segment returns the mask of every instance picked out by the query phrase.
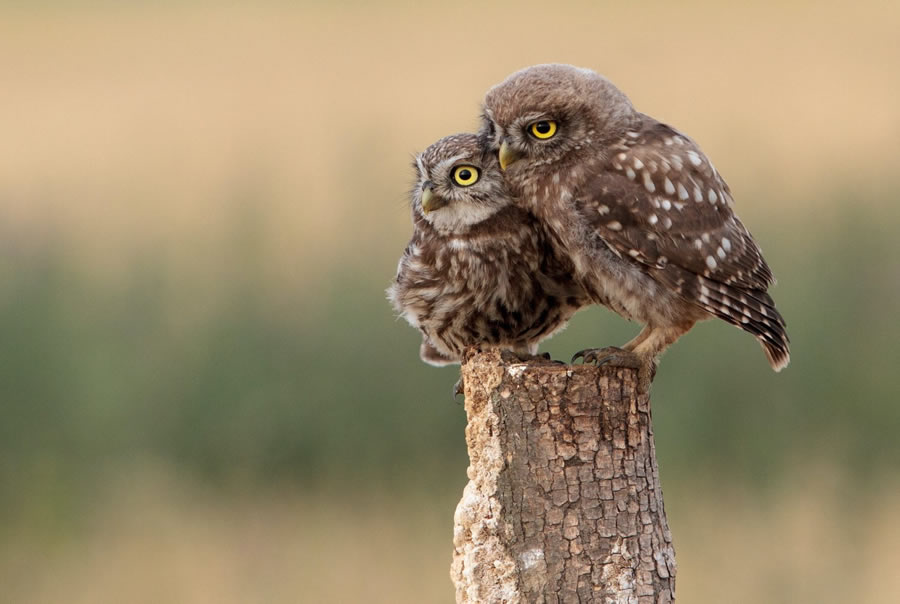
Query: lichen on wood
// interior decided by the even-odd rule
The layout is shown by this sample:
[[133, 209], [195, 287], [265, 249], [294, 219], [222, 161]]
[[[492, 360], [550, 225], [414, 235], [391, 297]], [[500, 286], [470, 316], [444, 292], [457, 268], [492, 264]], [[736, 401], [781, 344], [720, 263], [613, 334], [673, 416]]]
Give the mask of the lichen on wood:
[[675, 560], [658, 478], [648, 393], [639, 388], [638, 371], [630, 368], [583, 365], [572, 366], [541, 359], [523, 361], [507, 352], [470, 350], [462, 366], [468, 421], [466, 437], [470, 459], [468, 481], [455, 515], [452, 573], [457, 602], [475, 603], [592, 602], [659, 604], [674, 601]]

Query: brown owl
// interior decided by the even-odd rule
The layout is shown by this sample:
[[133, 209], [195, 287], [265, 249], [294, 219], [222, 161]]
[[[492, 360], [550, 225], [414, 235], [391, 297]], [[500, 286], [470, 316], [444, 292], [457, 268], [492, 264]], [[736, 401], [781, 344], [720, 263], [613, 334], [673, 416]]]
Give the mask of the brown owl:
[[465, 347], [476, 345], [499, 347], [523, 354], [534, 354], [540, 341], [561, 329], [572, 315], [590, 300], [574, 279], [572, 264], [556, 256], [537, 220], [514, 202], [507, 193], [496, 155], [487, 152], [475, 134], [458, 134], [441, 139], [416, 157], [414, 165], [417, 175], [411, 198], [414, 234], [400, 260], [397, 275], [386, 294], [396, 310], [424, 335], [419, 355], [428, 363], [439, 365], [459, 362]]
[[595, 302], [645, 326], [623, 349], [581, 351], [586, 360], [623, 359], [654, 365], [659, 355], [698, 321], [716, 316], [756, 336], [774, 370], [779, 371], [789, 363], [789, 342], [784, 321], [766, 290], [775, 281], [755, 241], [735, 214], [730, 189], [694, 141], [673, 128], [635, 110], [628, 98], [605, 78], [588, 69], [554, 64], [525, 68], [489, 90], [485, 98], [483, 137], [498, 155], [506, 181], [523, 206], [535, 214], [552, 235], [556, 248], [574, 263], [577, 274]]

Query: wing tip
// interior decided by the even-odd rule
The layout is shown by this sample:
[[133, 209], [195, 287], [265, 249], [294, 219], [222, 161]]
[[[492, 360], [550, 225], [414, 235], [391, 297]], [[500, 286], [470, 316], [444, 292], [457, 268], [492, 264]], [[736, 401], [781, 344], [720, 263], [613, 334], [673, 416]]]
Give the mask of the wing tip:
[[780, 346], [776, 346], [760, 338], [759, 340], [770, 365], [775, 372], [781, 372], [790, 363], [790, 353], [787, 344]]

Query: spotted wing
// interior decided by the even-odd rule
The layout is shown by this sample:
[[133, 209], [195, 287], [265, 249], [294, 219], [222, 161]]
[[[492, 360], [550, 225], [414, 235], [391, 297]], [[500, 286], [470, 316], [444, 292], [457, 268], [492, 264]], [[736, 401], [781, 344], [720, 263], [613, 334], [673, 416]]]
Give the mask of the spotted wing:
[[775, 280], [757, 244], [732, 210], [733, 200], [728, 186], [695, 143], [669, 126], [646, 117], [644, 128], [629, 134], [611, 148], [607, 161], [579, 193], [577, 202], [599, 245], [605, 245], [620, 257], [642, 265], [653, 278], [685, 299], [712, 314], [749, 331], [774, 348], [774, 355], [787, 354], [787, 340], [783, 320], [766, 291]]

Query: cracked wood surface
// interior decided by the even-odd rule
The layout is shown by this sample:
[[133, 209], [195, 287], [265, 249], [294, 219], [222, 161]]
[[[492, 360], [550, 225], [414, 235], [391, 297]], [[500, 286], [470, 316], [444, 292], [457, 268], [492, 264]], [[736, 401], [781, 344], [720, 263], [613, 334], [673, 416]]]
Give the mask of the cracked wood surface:
[[451, 571], [457, 602], [476, 603], [591, 602], [641, 604], [662, 604], [674, 601], [675, 557], [665, 515], [655, 455], [648, 393], [639, 391], [637, 370], [616, 367], [572, 366], [537, 359], [523, 362], [508, 353], [468, 351], [462, 367], [468, 420], [466, 436], [470, 460], [467, 484], [454, 518], [454, 553]]

